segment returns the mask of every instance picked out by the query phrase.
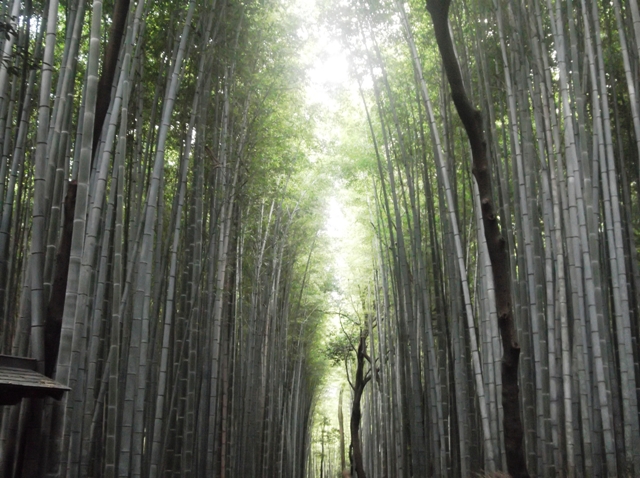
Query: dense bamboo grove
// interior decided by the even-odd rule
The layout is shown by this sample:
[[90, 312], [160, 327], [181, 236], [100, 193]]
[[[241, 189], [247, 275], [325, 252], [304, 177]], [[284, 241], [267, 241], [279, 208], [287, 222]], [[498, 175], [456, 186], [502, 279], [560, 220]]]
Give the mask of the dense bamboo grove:
[[[504, 288], [493, 272], [483, 215], [493, 200], [509, 257], [513, 309], [520, 352], [519, 381], [526, 467], [531, 476], [637, 476], [640, 471], [638, 410], [640, 287], [638, 263], [639, 105], [636, 92], [640, 70], [637, 2], [501, 2], [452, 2], [449, 17], [455, 52], [461, 66], [461, 84], [480, 115], [494, 188], [480, 201], [475, 156], [456, 111], [449, 84], [443, 69], [429, 13], [420, 2], [348, 2], [331, 19], [353, 61], [353, 74], [359, 83], [364, 121], [349, 119], [370, 141], [361, 143], [366, 152], [353, 153], [353, 135], [343, 134], [341, 154], [359, 160], [358, 168], [344, 167], [349, 178], [370, 201], [366, 216], [375, 244], [364, 305], [352, 311], [370, 322], [357, 324], [368, 333], [369, 347], [379, 359], [373, 385], [365, 390], [361, 433], [367, 476], [469, 476], [473, 473], [507, 470], [506, 434], [501, 343], [496, 296]], [[433, 13], [448, 0], [429, 1]], [[527, 469], [516, 471], [509, 466], [510, 473], [527, 477]]]
[[[355, 96], [343, 95], [333, 126], [340, 136], [315, 138], [314, 125], [320, 114], [305, 103], [304, 24], [290, 2], [77, 0], [3, 1], [0, 9], [0, 353], [36, 358], [39, 370], [71, 388], [61, 401], [29, 399], [0, 409], [0, 476], [119, 476], [334, 477], [351, 461], [363, 477], [466, 477], [508, 469], [519, 476], [628, 477], [640, 475], [640, 273], [638, 257], [640, 218], [640, 12], [636, 1], [452, 0], [449, 24], [463, 85], [483, 134], [489, 169], [472, 162], [478, 143], [468, 141], [438, 48], [431, 17], [424, 3], [392, 0], [323, 2], [324, 24], [348, 51]], [[346, 288], [333, 278], [322, 215], [332, 183], [351, 189], [367, 242]], [[334, 431], [328, 415], [314, 415], [327, 365], [332, 359], [351, 374], [340, 400], [340, 432]], [[508, 295], [519, 348], [518, 408], [503, 391], [504, 312]], [[525, 470], [508, 463], [509, 428], [502, 427], [506, 412], [515, 408], [522, 421]], [[487, 224], [498, 224], [508, 259], [510, 294], [504, 295], [506, 275], [496, 276]], [[338, 354], [323, 333], [330, 315], [340, 318], [343, 348]], [[339, 446], [345, 427], [356, 455], [344, 461], [350, 446]], [[429, 0], [431, 11], [449, 0]], [[493, 191], [476, 177], [491, 177]]]
[[326, 287], [326, 272], [318, 266], [323, 246], [315, 239], [320, 229], [323, 180], [309, 161], [311, 122], [303, 115], [303, 71], [297, 51], [302, 46], [295, 30], [298, 20], [277, 3], [245, 4], [238, 2], [93, 2], [52, 0], [44, 3], [4, 2], [0, 96], [1, 126], [0, 332], [2, 353], [37, 358], [39, 369], [72, 389], [61, 401], [28, 400], [1, 410], [0, 476], [300, 476], [303, 471], [310, 413], [321, 370], [312, 355]]

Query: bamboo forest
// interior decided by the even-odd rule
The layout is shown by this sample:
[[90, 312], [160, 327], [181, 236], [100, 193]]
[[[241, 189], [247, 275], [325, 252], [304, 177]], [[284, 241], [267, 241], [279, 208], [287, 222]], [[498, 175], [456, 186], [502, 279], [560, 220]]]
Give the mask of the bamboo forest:
[[640, 9], [635, 0], [51, 0], [0, 0], [0, 478], [43, 477], [364, 478], [639, 477], [640, 468]]

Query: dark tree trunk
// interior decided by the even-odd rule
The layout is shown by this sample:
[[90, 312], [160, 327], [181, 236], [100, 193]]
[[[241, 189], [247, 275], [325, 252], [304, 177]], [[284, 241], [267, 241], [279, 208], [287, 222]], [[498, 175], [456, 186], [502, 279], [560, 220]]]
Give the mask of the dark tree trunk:
[[126, 24], [127, 15], [129, 10], [130, 0], [116, 0], [114, 7], [109, 39], [105, 54], [102, 70], [98, 85], [98, 89], [99, 93], [96, 101], [95, 116], [93, 142], [93, 154], [95, 154], [100, 140], [100, 136], [108, 109], [111, 97], [111, 90], [116, 70], [118, 57]]
[[77, 182], [69, 182], [64, 204], [64, 220], [62, 234], [56, 257], [55, 274], [45, 320], [45, 375], [52, 378], [58, 355], [62, 321], [64, 309], [70, 254], [77, 186]]
[[472, 105], [465, 90], [458, 61], [455, 54], [449, 28], [448, 16], [451, 0], [427, 0], [427, 8], [431, 15], [437, 42], [451, 90], [452, 99], [466, 131], [472, 152], [473, 166], [472, 170], [478, 185], [482, 207], [483, 222], [495, 285], [497, 313], [503, 348], [502, 367], [502, 402], [504, 414], [504, 437], [508, 472], [515, 478], [529, 477], [523, 449], [523, 428], [520, 415], [519, 390], [517, 380], [520, 349], [517, 339], [513, 316], [510, 272], [508, 253], [493, 206], [491, 178], [481, 114]]
[[357, 367], [354, 385], [354, 395], [350, 422], [351, 442], [353, 449], [353, 460], [355, 464], [355, 469], [358, 478], [367, 478], [364, 470], [362, 452], [359, 433], [359, 429], [361, 417], [361, 400], [364, 389], [371, 377], [370, 373], [364, 374], [364, 364], [367, 359], [366, 348], [366, 336], [361, 334], [360, 340], [357, 352]]

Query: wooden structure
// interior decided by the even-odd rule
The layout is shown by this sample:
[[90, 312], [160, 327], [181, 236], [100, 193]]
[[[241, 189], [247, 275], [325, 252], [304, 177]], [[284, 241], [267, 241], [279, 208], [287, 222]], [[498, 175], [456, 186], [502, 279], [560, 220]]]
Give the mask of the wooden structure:
[[13, 405], [19, 402], [23, 398], [43, 398], [49, 396], [58, 400], [62, 397], [63, 393], [71, 389], [59, 383], [44, 375], [37, 372], [37, 362], [35, 359], [5, 355], [0, 354], [0, 405]]

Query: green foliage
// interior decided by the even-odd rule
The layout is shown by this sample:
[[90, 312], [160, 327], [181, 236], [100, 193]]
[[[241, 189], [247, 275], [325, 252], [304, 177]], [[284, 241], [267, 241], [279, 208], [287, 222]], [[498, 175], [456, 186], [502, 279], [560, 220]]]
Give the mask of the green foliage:
[[345, 361], [347, 361], [354, 350], [351, 338], [344, 333], [340, 332], [336, 332], [329, 335], [327, 339], [325, 351], [324, 352], [326, 356], [330, 361], [333, 366], [342, 366]]

